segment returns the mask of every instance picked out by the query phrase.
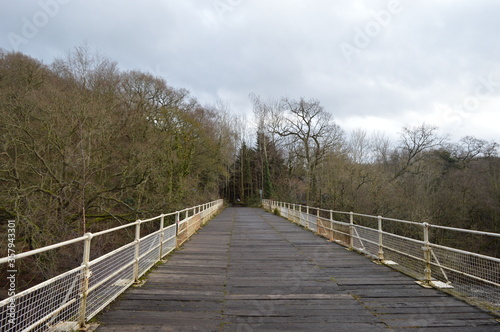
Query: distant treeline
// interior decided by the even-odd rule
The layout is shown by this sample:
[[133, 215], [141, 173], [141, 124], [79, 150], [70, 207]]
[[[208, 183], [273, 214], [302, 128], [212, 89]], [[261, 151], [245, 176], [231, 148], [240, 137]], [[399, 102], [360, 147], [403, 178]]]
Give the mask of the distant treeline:
[[[255, 144], [242, 144], [232, 171], [230, 186], [225, 189], [231, 199], [239, 198], [243, 200], [256, 201], [262, 193], [263, 197], [342, 211], [350, 211], [440, 225], [500, 233], [500, 162], [497, 143], [469, 136], [463, 138], [456, 142], [451, 142], [446, 135], [440, 134], [437, 127], [423, 123], [402, 128], [398, 140], [392, 141], [383, 133], [368, 135], [364, 129], [346, 133], [334, 122], [331, 114], [325, 110], [317, 100], [301, 98], [297, 100], [286, 98], [264, 101], [258, 96], [252, 95], [257, 126]], [[437, 243], [500, 257], [500, 241], [485, 237], [468, 236], [461, 237], [435, 232], [430, 240]], [[404, 235], [409, 230], [394, 230]]]

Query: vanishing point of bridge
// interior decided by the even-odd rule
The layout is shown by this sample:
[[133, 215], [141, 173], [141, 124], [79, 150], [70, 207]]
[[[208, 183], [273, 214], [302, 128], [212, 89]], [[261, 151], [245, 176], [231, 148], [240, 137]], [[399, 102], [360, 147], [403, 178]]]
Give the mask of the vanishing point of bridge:
[[[83, 254], [81, 265], [1, 301], [0, 306], [0, 332], [29, 331], [71, 331], [80, 328], [104, 332], [117, 331], [349, 331], [500, 331], [500, 259], [446, 246], [432, 241], [459, 232], [464, 236], [485, 236], [498, 239], [500, 234], [461, 229], [355, 213], [325, 210], [292, 204], [265, 200], [262, 204], [274, 214], [255, 208], [228, 208], [207, 224], [223, 207], [223, 201], [220, 200], [120, 226], [30, 251], [0, 258], [0, 266], [10, 268], [26, 258], [32, 259], [72, 246], [81, 247]], [[133, 237], [128, 243], [112, 251], [93, 258], [100, 242], [123, 230]], [[457, 297], [471, 301], [487, 310], [466, 303]], [[148, 272], [159, 260], [163, 263]], [[436, 288], [444, 288], [456, 298]], [[275, 213], [295, 222], [289, 223]]]

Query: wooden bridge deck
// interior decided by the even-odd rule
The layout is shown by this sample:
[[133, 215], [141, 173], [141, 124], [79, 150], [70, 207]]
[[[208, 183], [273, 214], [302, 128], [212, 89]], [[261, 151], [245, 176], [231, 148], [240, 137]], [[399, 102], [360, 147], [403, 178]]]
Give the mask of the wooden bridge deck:
[[242, 208], [229, 208], [207, 225], [178, 251], [174, 252], [167, 262], [153, 270], [142, 287], [132, 288], [123, 295], [103, 314], [98, 317], [100, 325], [97, 331], [257, 331], [371, 331], [500, 331], [500, 323], [487, 313], [434, 289], [421, 288], [410, 278], [385, 266], [375, 264], [363, 256], [347, 250], [293, 224], [260, 209]]

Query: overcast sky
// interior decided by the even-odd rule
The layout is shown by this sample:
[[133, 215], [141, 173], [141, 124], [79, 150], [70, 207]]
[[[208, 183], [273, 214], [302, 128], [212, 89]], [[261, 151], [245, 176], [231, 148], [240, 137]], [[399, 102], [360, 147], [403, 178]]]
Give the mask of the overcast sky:
[[412, 126], [424, 122], [438, 126], [442, 132], [450, 134], [453, 141], [467, 135], [500, 143], [500, 1], [496, 0], [418, 0], [352, 0], [165, 0], [161, 1], [101, 0], [0, 0], [0, 47], [6, 50], [18, 50], [48, 64], [84, 42], [101, 54], [117, 62], [122, 70], [139, 69], [164, 78], [171, 86], [187, 88], [203, 104], [213, 104], [219, 99], [228, 103], [234, 113], [253, 114], [248, 94], [255, 93], [266, 99], [275, 99], [285, 96], [296, 99], [301, 97], [318, 99], [345, 131], [361, 128], [369, 131], [383, 130], [391, 137], [396, 137], [404, 125]]

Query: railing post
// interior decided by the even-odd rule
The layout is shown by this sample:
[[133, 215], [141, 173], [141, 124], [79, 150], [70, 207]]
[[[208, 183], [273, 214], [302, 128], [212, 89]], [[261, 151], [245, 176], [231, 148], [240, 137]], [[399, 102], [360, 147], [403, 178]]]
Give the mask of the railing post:
[[299, 205], [299, 224], [303, 226], [305, 224], [305, 220], [303, 220], [303, 216], [302, 209], [303, 207], [300, 203]]
[[378, 255], [378, 260], [382, 261], [384, 260], [383, 241], [383, 236], [382, 221], [382, 217], [380, 216], [378, 216], [378, 242], [379, 246]]
[[162, 256], [163, 251], [164, 233], [164, 216], [162, 213], [160, 220], [160, 239], [159, 252], [159, 256], [158, 260], [161, 260], [163, 255]]
[[320, 224], [320, 210], [318, 207], [316, 210], [316, 234], [322, 234], [319, 232]]
[[431, 248], [429, 244], [429, 224], [426, 222], [423, 223], [424, 237], [424, 247], [423, 245], [422, 249], [424, 252], [425, 265], [424, 272], [424, 282], [428, 284], [430, 283], [432, 279], [431, 260]]
[[333, 220], [333, 212], [334, 211], [330, 210], [330, 226], [331, 236], [330, 240], [333, 241], [334, 241], [335, 237], [334, 235]]
[[141, 221], [137, 219], [136, 223], [135, 234], [135, 245], [134, 266], [134, 283], [139, 283], [139, 264], [140, 244], [140, 227]]
[[306, 228], [309, 229], [309, 206], [306, 206]]
[[354, 247], [354, 222], [353, 213], [351, 210], [350, 215], [350, 219], [349, 234], [350, 232], [349, 247], [352, 251]]
[[83, 260], [82, 265], [84, 266], [83, 273], [81, 300], [79, 320], [79, 327], [84, 330], [86, 326], [86, 311], [88, 295], [89, 284], [89, 280], [91, 276], [90, 265], [89, 267], [90, 257], [90, 249], [91, 245], [92, 233], [86, 233], [85, 235], [83, 255]]
[[178, 211], [175, 215], [175, 232], [176, 236], [175, 238], [176, 240], [175, 247], [178, 248], [179, 242], [178, 238], [179, 232], [179, 227], [180, 215], [181, 211]]
[[179, 216], [181, 212], [182, 211], [177, 211], [176, 215], [175, 216], [175, 230], [176, 238], [179, 232]]

